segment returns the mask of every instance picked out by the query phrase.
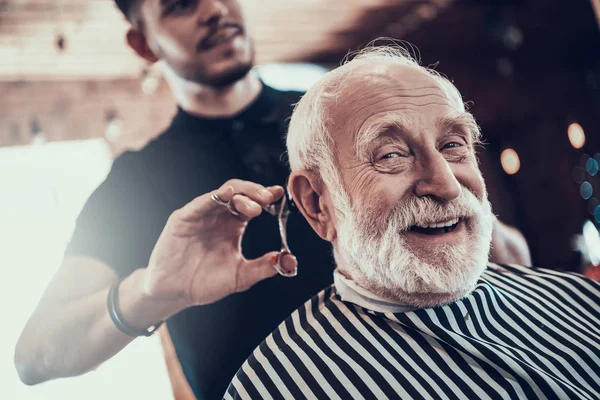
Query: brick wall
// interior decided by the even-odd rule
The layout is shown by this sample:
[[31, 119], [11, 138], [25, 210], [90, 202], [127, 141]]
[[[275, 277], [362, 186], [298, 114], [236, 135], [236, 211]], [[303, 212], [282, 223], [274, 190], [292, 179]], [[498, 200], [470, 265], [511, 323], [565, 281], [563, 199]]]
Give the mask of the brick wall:
[[107, 115], [113, 114], [122, 121], [122, 136], [110, 144], [116, 155], [124, 150], [142, 147], [148, 140], [161, 132], [168, 124], [175, 111], [175, 104], [166, 82], [161, 81], [155, 93], [148, 95], [144, 94], [139, 79], [123, 79], [108, 81], [36, 82], [0, 82], [0, 146], [24, 145], [31, 143], [32, 137], [31, 132], [34, 119], [49, 141], [70, 140], [104, 137], [107, 125]]

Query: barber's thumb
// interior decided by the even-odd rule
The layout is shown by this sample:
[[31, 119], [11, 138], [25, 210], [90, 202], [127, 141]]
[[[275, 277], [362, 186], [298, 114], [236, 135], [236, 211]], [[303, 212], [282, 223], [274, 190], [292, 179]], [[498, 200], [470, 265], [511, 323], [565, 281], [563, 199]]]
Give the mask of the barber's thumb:
[[240, 290], [246, 290], [255, 284], [263, 280], [277, 275], [277, 272], [274, 267], [276, 261], [279, 253], [277, 252], [269, 252], [261, 257], [251, 260], [247, 260], [240, 272]]

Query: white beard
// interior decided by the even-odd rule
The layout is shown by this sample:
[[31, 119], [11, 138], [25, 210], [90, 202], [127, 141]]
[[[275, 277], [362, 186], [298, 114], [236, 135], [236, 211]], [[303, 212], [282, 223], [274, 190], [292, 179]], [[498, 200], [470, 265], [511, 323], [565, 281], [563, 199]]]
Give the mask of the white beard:
[[[463, 187], [459, 198], [445, 204], [428, 198], [412, 198], [394, 208], [383, 227], [376, 227], [376, 221], [370, 220], [358, 210], [349, 211], [348, 203], [337, 209], [340, 215], [334, 252], [337, 265], [359, 285], [391, 300], [418, 307], [429, 307], [453, 301], [471, 292], [485, 269], [489, 255], [494, 217], [486, 195], [481, 202], [470, 191]], [[448, 220], [457, 217], [465, 217], [468, 239], [465, 243], [430, 247], [422, 250], [430, 261], [435, 260], [433, 264], [426, 261], [407, 247], [403, 233], [411, 226], [435, 221]], [[381, 232], [372, 233], [375, 228]]]

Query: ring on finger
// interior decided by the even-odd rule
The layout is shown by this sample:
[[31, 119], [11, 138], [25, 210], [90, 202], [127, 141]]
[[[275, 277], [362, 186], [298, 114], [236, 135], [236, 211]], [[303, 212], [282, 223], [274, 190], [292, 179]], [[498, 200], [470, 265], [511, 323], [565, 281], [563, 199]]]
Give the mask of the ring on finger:
[[[224, 206], [229, 210], [231, 214], [235, 216], [239, 216], [240, 212], [236, 210], [232, 202], [232, 200], [227, 201], [227, 202], [222, 200], [216, 193], [212, 193], [211, 196], [211, 200], [220, 205]], [[235, 194], [232, 197], [233, 200], [233, 197]]]
[[223, 201], [216, 193], [212, 193], [211, 196], [211, 200], [212, 200], [216, 203], [220, 205], [227, 206], [228, 202]]

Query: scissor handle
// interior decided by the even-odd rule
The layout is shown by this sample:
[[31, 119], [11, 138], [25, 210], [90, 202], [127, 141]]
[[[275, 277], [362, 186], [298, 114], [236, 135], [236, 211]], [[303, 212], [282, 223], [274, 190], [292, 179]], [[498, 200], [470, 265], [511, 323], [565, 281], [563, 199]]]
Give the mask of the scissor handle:
[[288, 254], [293, 256], [287, 241], [287, 233], [286, 229], [287, 225], [287, 221], [290, 214], [288, 202], [285, 193], [280, 202], [271, 204], [262, 208], [267, 212], [272, 215], [277, 217], [279, 231], [281, 242], [281, 250], [277, 257], [276, 263], [273, 266], [279, 274], [285, 277], [293, 277], [297, 275], [297, 268], [294, 268], [294, 272], [286, 272], [281, 266], [281, 260], [284, 255]]
[[277, 256], [277, 258], [276, 262], [273, 266], [276, 271], [282, 276], [287, 277], [295, 277], [297, 274], [297, 267], [291, 272], [289, 272], [283, 269], [281, 265], [281, 260], [283, 256], [288, 254], [293, 255], [291, 253], [283, 249], [282, 249]]

